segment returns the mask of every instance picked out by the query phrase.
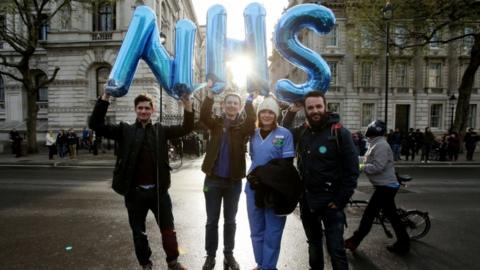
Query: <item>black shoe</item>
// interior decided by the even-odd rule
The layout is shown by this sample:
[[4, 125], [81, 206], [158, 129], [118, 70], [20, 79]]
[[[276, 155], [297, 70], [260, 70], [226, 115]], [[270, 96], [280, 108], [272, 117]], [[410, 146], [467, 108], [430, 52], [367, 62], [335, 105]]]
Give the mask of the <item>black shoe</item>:
[[204, 264], [203, 265], [202, 270], [213, 270], [215, 266], [215, 257], [213, 256], [207, 256]]
[[401, 255], [406, 255], [409, 251], [409, 247], [407, 246], [403, 246], [396, 244], [392, 244], [394, 245], [389, 245], [386, 247], [388, 251]]
[[224, 269], [227, 270], [240, 270], [239, 265], [235, 259], [233, 255], [225, 255], [224, 260]]
[[176, 262], [170, 263], [168, 263], [168, 270], [187, 270], [186, 266], [185, 268], [181, 263], [174, 261]]
[[153, 268], [153, 267], [152, 263], [147, 263], [149, 264], [142, 265], [142, 269], [145, 270], [152, 270]]

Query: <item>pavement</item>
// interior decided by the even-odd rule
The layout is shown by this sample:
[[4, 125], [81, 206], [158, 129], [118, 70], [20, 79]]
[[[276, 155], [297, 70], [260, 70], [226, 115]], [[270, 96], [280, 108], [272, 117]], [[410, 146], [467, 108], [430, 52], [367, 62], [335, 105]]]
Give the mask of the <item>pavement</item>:
[[[17, 165], [20, 166], [30, 166], [63, 167], [79, 166], [94, 167], [114, 167], [115, 161], [115, 157], [112, 150], [108, 150], [100, 151], [96, 156], [84, 149], [79, 149], [77, 158], [73, 159], [68, 158], [68, 156], [64, 158], [60, 158], [57, 156], [52, 160], [48, 160], [48, 152], [46, 147], [41, 147], [39, 153], [35, 154], [30, 154], [16, 158], [14, 155], [7, 153], [0, 154], [0, 165], [7, 166]], [[474, 155], [474, 161], [467, 161], [464, 153], [460, 154], [457, 161], [430, 161], [427, 163], [420, 162], [419, 157], [414, 161], [409, 161], [401, 160], [396, 162], [396, 167], [402, 168], [417, 167], [415, 168], [430, 167], [475, 167], [480, 166], [480, 152], [476, 152]], [[196, 158], [196, 156], [185, 156], [186, 160]]]

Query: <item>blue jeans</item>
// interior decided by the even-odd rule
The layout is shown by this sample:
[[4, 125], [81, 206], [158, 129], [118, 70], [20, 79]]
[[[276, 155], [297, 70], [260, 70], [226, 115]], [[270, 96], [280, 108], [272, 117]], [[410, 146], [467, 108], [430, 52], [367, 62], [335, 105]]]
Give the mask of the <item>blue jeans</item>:
[[401, 145], [399, 144], [393, 144], [392, 146], [393, 156], [394, 154], [394, 159], [395, 161], [400, 160], [400, 155]]
[[276, 266], [278, 261], [280, 251], [282, 235], [286, 221], [286, 216], [277, 216], [272, 208], [258, 208], [255, 204], [255, 191], [251, 189], [250, 184], [247, 182], [245, 189], [247, 204], [247, 209], [254, 255], [258, 267], [263, 270], [277, 270]]
[[345, 249], [343, 236], [346, 219], [343, 210], [335, 209], [326, 209], [315, 211], [311, 211], [306, 202], [302, 200], [301, 205], [301, 217], [304, 229], [307, 237], [309, 256], [309, 263], [311, 270], [324, 270], [323, 242], [322, 239], [325, 233], [327, 249], [331, 257], [331, 261], [333, 270], [344, 270], [348, 269], [348, 263]]
[[218, 245], [218, 223], [223, 199], [224, 233], [224, 255], [232, 255], [235, 243], [236, 221], [236, 216], [238, 208], [238, 204], [241, 191], [242, 184], [241, 180], [235, 180], [220, 178], [206, 176], [204, 183], [204, 193], [206, 205], [207, 218], [205, 240], [205, 248], [208, 256], [215, 256]]

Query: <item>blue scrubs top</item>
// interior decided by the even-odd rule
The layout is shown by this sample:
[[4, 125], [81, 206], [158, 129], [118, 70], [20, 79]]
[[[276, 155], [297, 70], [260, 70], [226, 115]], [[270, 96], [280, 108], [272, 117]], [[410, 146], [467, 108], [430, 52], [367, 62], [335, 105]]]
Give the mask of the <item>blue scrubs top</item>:
[[259, 128], [256, 129], [254, 134], [250, 140], [250, 154], [252, 163], [249, 169], [249, 173], [258, 166], [264, 165], [273, 159], [280, 158], [287, 158], [294, 157], [294, 150], [293, 137], [291, 133], [288, 129], [279, 126], [275, 130], [271, 131], [265, 139], [261, 137]]

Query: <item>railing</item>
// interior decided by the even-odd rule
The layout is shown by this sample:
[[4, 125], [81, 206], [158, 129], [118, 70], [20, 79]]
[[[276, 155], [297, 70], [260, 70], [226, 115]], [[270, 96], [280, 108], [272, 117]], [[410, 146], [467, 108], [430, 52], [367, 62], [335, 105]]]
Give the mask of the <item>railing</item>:
[[425, 88], [425, 93], [428, 94], [432, 94], [441, 95], [445, 94], [445, 88], [433, 87], [429, 87], [431, 88]]
[[359, 94], [375, 94], [377, 92], [377, 88], [376, 87], [364, 86], [359, 86], [361, 87], [356, 87], [358, 95]]
[[101, 31], [103, 32], [92, 32], [92, 40], [111, 40], [113, 32], [105, 32]]

